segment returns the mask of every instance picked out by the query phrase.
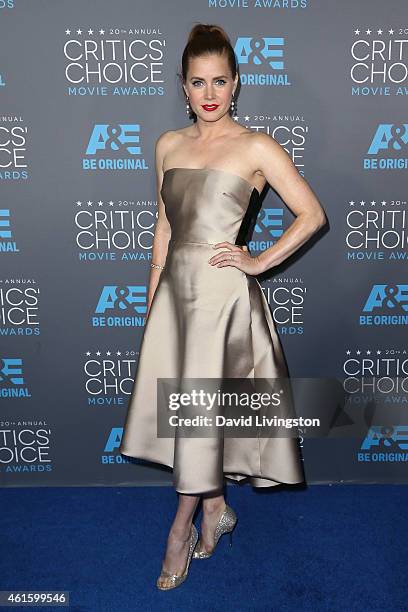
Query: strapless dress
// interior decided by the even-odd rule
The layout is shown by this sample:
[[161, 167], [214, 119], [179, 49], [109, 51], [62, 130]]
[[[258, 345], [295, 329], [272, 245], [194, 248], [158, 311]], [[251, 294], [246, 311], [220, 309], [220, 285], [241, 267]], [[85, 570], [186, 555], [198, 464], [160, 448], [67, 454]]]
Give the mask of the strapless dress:
[[130, 397], [119, 451], [124, 455], [172, 467], [174, 487], [180, 493], [198, 494], [217, 490], [223, 486], [225, 477], [233, 481], [244, 481], [256, 487], [268, 487], [284, 483], [295, 484], [305, 481], [298, 437], [293, 437], [183, 437], [177, 436], [157, 437], [157, 379], [237, 378], [279, 378], [288, 376], [281, 345], [266, 298], [257, 279], [232, 266], [218, 268], [209, 264], [208, 260], [223, 249], [214, 249], [213, 244], [225, 241], [235, 244], [245, 215], [250, 204], [261, 196], [256, 188], [245, 179], [228, 171], [212, 168], [197, 169], [177, 167], [164, 172], [161, 192], [171, 232], [165, 268], [161, 273], [142, 336], [135, 378]]

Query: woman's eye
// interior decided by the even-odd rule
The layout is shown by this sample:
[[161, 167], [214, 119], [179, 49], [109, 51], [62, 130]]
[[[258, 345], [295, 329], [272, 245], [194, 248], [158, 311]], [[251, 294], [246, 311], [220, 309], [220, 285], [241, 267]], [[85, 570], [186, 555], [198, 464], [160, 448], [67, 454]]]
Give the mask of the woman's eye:
[[[221, 83], [222, 85], [226, 84], [226, 81], [223, 79], [217, 79], [216, 83]], [[192, 82], [192, 85], [195, 86], [202, 83], [202, 81], [197, 80]]]

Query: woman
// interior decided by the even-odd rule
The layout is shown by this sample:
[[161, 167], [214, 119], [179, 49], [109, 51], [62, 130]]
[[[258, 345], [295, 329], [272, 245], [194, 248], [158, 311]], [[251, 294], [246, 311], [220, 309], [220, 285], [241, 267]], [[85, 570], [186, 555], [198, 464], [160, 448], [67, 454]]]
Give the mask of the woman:
[[[120, 450], [123, 454], [172, 466], [179, 504], [167, 541], [167, 548], [157, 586], [162, 590], [176, 587], [185, 580], [192, 558], [209, 558], [222, 533], [231, 533], [237, 521], [236, 512], [224, 501], [223, 476], [236, 481], [247, 479], [252, 486], [274, 486], [283, 483], [295, 484], [304, 481], [297, 438], [254, 439], [224, 437], [191, 438], [178, 436], [163, 438], [157, 436], [157, 379], [278, 377], [287, 375], [280, 343], [266, 299], [255, 276], [279, 264], [306, 242], [325, 222], [325, 214], [316, 197], [283, 148], [270, 136], [247, 129], [231, 117], [238, 80], [235, 54], [226, 33], [218, 26], [198, 24], [192, 28], [182, 59], [182, 83], [189, 113], [195, 120], [189, 127], [163, 133], [156, 142], [156, 164], [159, 213], [155, 231], [148, 298], [148, 314], [140, 350], [137, 374], [131, 396]], [[297, 218], [273, 246], [253, 258], [246, 247], [236, 243], [238, 233], [250, 204], [256, 201], [267, 182], [275, 189]], [[200, 497], [203, 502], [200, 541], [193, 520]]]

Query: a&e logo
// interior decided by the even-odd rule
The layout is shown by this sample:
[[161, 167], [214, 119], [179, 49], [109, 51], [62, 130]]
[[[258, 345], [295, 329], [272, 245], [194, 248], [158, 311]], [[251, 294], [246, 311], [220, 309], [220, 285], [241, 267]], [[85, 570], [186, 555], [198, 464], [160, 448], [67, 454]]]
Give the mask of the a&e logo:
[[117, 452], [121, 444], [123, 433], [123, 427], [113, 427], [109, 433], [104, 450], [104, 453], [101, 457], [101, 464], [121, 464], [138, 462], [138, 460], [131, 459]]
[[[288, 74], [284, 72], [283, 50], [285, 43], [284, 37], [238, 37], [234, 49], [239, 64], [244, 66], [244, 70], [240, 70], [240, 80], [242, 84], [249, 85], [285, 86], [290, 85]], [[264, 72], [259, 72], [259, 68], [264, 70]]]
[[13, 237], [11, 229], [10, 218], [10, 209], [0, 209], [0, 253], [5, 252], [19, 252], [16, 242], [12, 240]]
[[387, 325], [391, 326], [398, 325], [408, 325], [408, 284], [378, 284], [373, 286], [369, 296], [363, 308], [363, 313], [373, 313], [376, 311], [382, 311], [377, 314], [365, 314], [360, 316], [360, 325], [370, 326], [371, 325]]
[[256, 251], [262, 251], [273, 245], [283, 233], [283, 208], [262, 208], [257, 219], [256, 225], [255, 225], [253, 238], [248, 245], [251, 252]]
[[25, 383], [23, 375], [22, 358], [0, 358], [0, 398], [9, 398], [32, 397]]
[[95, 124], [86, 149], [85, 156], [82, 161], [83, 170], [104, 170], [108, 171], [123, 170], [148, 170], [146, 160], [141, 156], [140, 137], [140, 124]]
[[402, 425], [394, 426], [371, 426], [361, 445], [360, 452], [357, 453], [358, 462], [406, 462], [408, 459], [408, 426]]
[[408, 169], [407, 151], [408, 137], [408, 124], [379, 124], [367, 152], [370, 157], [363, 158], [363, 168], [370, 170], [382, 169], [389, 170]]
[[[95, 316], [92, 317], [92, 325], [96, 327], [137, 327], [144, 326], [145, 320], [144, 316], [147, 312], [147, 289], [146, 285], [138, 285], [134, 286], [105, 286], [102, 290], [98, 303], [95, 310]], [[127, 311], [129, 314], [119, 314], [120, 311]]]

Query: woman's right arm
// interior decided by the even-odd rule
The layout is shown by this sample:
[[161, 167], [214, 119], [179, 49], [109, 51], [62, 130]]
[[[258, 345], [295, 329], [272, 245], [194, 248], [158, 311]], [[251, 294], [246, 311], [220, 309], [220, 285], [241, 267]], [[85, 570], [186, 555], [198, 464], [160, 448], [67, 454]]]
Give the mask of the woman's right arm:
[[[161, 266], [165, 266], [168, 249], [168, 245], [171, 235], [171, 228], [166, 215], [165, 206], [160, 193], [163, 180], [163, 163], [165, 152], [169, 145], [170, 132], [165, 132], [157, 139], [155, 150], [156, 184], [158, 207], [158, 217], [155, 228], [154, 234], [152, 254], [152, 262]], [[148, 284], [148, 301], [146, 319], [149, 313], [152, 300], [160, 279], [161, 269], [150, 267], [150, 272]]]

